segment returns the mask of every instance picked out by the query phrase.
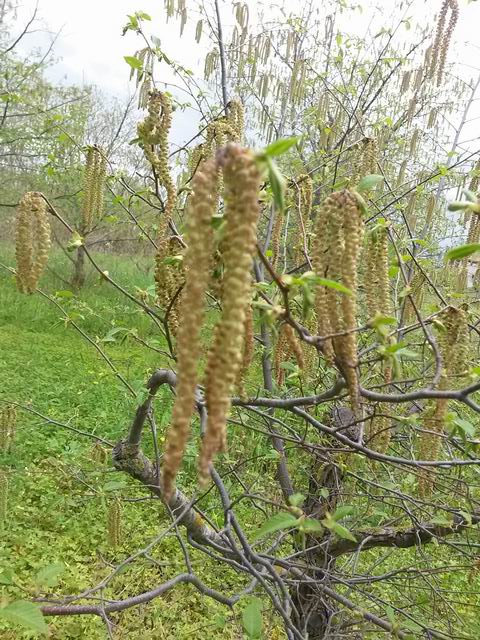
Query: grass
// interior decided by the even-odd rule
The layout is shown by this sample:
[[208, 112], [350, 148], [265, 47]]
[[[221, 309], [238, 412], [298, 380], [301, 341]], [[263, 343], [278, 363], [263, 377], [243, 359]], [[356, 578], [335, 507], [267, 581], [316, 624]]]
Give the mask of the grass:
[[[8, 517], [0, 528], [0, 603], [52, 594], [78, 594], [112, 573], [110, 568], [154, 540], [170, 523], [159, 503], [150, 499], [138, 484], [114, 470], [109, 463], [96, 462], [92, 440], [26, 410], [20, 412], [16, 437], [11, 451], [0, 455], [0, 467], [7, 471], [9, 480]], [[134, 329], [143, 340], [160, 348], [164, 346], [158, 330], [130, 301], [91, 273], [86, 288], [75, 296], [50, 272], [42, 279], [41, 288], [56, 297], [63, 311], [40, 295], [26, 296], [16, 292], [13, 276], [3, 269], [0, 275], [0, 354], [1, 402], [17, 402], [69, 427], [116, 442], [125, 434], [137, 403], [95, 348], [83, 339], [71, 324], [73, 319], [108, 355], [117, 371], [136, 389], [143, 387], [148, 372], [167, 363], [165, 356], [145, 348], [129, 333]], [[232, 612], [199, 594], [190, 586], [180, 586], [145, 608], [132, 610], [116, 617], [116, 638], [140, 640], [144, 638], [241, 638], [240, 616], [243, 603]], [[124, 598], [149, 589], [184, 570], [184, 558], [175, 536], [165, 535], [154, 547], [149, 560], [143, 558], [116, 577], [102, 595], [106, 598]], [[93, 617], [49, 619], [49, 638], [68, 640], [75, 638], [102, 639], [107, 637], [102, 621]], [[152, 275], [129, 259], [102, 255], [97, 258], [103, 267], [129, 290], [150, 288]], [[194, 550], [188, 550], [198, 575], [211, 587], [234, 592], [244, 583], [239, 576], [205, 559]], [[115, 495], [122, 499], [121, 544], [113, 550], [107, 540], [107, 511]], [[155, 404], [162, 441], [171, 403], [171, 393], [164, 392]], [[6, 640], [28, 638], [33, 635], [0, 621], [0, 636]], [[195, 480], [194, 450], [191, 444], [190, 460], [181, 480], [193, 490]], [[50, 262], [55, 273], [68, 274], [69, 263], [58, 253]], [[0, 263], [13, 264], [11, 249], [0, 250]], [[272, 625], [268, 638], [281, 637]]]

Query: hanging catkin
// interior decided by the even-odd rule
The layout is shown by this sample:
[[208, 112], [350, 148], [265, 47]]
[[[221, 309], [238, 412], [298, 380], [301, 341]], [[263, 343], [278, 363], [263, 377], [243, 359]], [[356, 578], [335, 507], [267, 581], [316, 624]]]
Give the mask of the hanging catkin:
[[[441, 85], [448, 51], [453, 31], [458, 20], [459, 13], [459, 9], [457, 0], [443, 0], [437, 24], [435, 37], [430, 60], [429, 77], [433, 79], [436, 77], [437, 86]], [[446, 20], [448, 9], [450, 9], [451, 13], [448, 25], [445, 29]]]
[[104, 188], [106, 172], [106, 157], [102, 150], [95, 146], [90, 146], [87, 151], [87, 156], [84, 177], [84, 185], [82, 211], [82, 234], [91, 231], [95, 221], [102, 217], [104, 200]]
[[212, 219], [216, 205], [215, 186], [217, 175], [217, 166], [212, 159], [202, 165], [195, 175], [193, 181], [193, 192], [188, 204], [186, 219], [186, 239], [188, 247], [184, 258], [186, 275], [182, 304], [182, 312], [177, 333], [177, 361], [178, 371], [175, 402], [172, 415], [172, 421], [167, 436], [162, 472], [163, 476], [163, 488], [166, 501], [170, 498], [174, 489], [175, 478], [179, 469], [190, 431], [190, 423], [195, 406], [195, 395], [198, 378], [198, 362], [201, 354], [200, 333], [204, 315], [204, 296], [210, 280], [210, 267], [213, 248], [213, 236]]
[[313, 251], [313, 260], [316, 273], [321, 277], [341, 283], [350, 290], [350, 294], [342, 293], [331, 287], [326, 287], [320, 284], [316, 287], [316, 311], [319, 323], [319, 336], [324, 336], [331, 332], [335, 334], [342, 333], [331, 340], [325, 340], [322, 348], [327, 359], [331, 359], [334, 353], [337, 362], [345, 378], [353, 410], [357, 412], [359, 408], [358, 391], [356, 330], [357, 299], [358, 281], [357, 270], [364, 225], [360, 208], [355, 194], [348, 190], [332, 193], [322, 204], [317, 219], [316, 235]]
[[[469, 347], [468, 318], [466, 309], [448, 306], [439, 317], [444, 325], [444, 329], [440, 335], [438, 341], [442, 359], [442, 373], [438, 387], [441, 391], [453, 386], [468, 370], [468, 355]], [[446, 398], [440, 398], [431, 403], [426, 411], [423, 425], [424, 429], [421, 435], [419, 449], [419, 457], [423, 460], [437, 460], [440, 453], [442, 440], [449, 403]], [[424, 497], [431, 495], [434, 485], [434, 471], [424, 468], [419, 474], [419, 494]]]
[[6, 519], [7, 515], [8, 497], [8, 477], [5, 471], [0, 469], [0, 523], [3, 523]]
[[51, 242], [50, 237], [50, 227], [47, 210], [47, 203], [40, 192], [27, 192], [23, 197], [18, 205], [16, 219], [16, 260], [17, 264], [16, 275], [17, 288], [24, 293], [34, 293], [40, 277], [46, 265]]
[[206, 369], [206, 396], [208, 416], [206, 429], [202, 443], [199, 467], [200, 479], [203, 484], [208, 477], [209, 466], [216, 452], [226, 448], [226, 422], [230, 404], [230, 396], [242, 358], [242, 345], [251, 284], [251, 268], [256, 245], [256, 230], [260, 209], [258, 200], [260, 185], [260, 176], [253, 153], [230, 143], [221, 154], [219, 160], [223, 168], [225, 187], [226, 222], [225, 227], [223, 260], [225, 268], [222, 291], [222, 314], [214, 333], [214, 341], [209, 354]]
[[247, 308], [245, 319], [244, 340], [241, 366], [237, 375], [237, 387], [239, 395], [243, 398], [247, 397], [245, 385], [249, 370], [253, 360], [254, 352], [254, 319], [252, 307], [250, 303]]
[[15, 437], [17, 414], [16, 406], [10, 405], [3, 408], [0, 412], [0, 452], [6, 452], [10, 449]]
[[118, 546], [121, 542], [121, 515], [122, 511], [121, 507], [121, 503], [119, 499], [115, 498], [109, 504], [107, 514], [107, 540], [109, 545], [114, 548]]

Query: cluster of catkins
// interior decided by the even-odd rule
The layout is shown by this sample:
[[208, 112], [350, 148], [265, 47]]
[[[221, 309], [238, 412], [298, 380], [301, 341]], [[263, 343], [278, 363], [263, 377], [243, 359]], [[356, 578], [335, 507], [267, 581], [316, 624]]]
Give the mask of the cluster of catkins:
[[18, 205], [16, 217], [16, 280], [19, 291], [23, 293], [34, 293], [40, 277], [46, 265], [51, 242], [50, 235], [50, 226], [48, 218], [47, 204], [41, 192], [27, 192], [23, 197]]
[[224, 278], [221, 301], [221, 315], [214, 330], [213, 343], [208, 354], [205, 375], [205, 397], [207, 413], [200, 454], [199, 472], [202, 483], [207, 479], [211, 461], [217, 452], [226, 449], [226, 421], [230, 406], [230, 395], [238, 378], [244, 356], [245, 333], [250, 304], [252, 259], [255, 251], [259, 204], [260, 176], [253, 153], [235, 144], [229, 144], [214, 157], [203, 163], [193, 178], [193, 191], [188, 203], [185, 234], [188, 246], [185, 256], [186, 279], [183, 295], [182, 310], [177, 335], [177, 384], [171, 424], [168, 432], [162, 471], [164, 496], [167, 500], [171, 497], [190, 431], [190, 423], [196, 404], [199, 400], [197, 386], [199, 379], [198, 367], [201, 354], [200, 333], [204, 318], [204, 298], [210, 282], [214, 244], [212, 218], [216, 210], [216, 185], [218, 169], [222, 168], [224, 180], [225, 220], [223, 261], [224, 265]]
[[[370, 318], [374, 319], [377, 316], [392, 316], [393, 308], [390, 291], [388, 248], [388, 228], [384, 225], [378, 225], [368, 234], [365, 251], [364, 264], [364, 286], [367, 308]], [[380, 404], [378, 408], [378, 414], [371, 419], [367, 435], [368, 441], [372, 440], [372, 447], [381, 452], [385, 452], [390, 442], [391, 433], [388, 414], [388, 406]], [[384, 382], [388, 385], [392, 379], [392, 370], [388, 362], [383, 362], [382, 371]]]
[[7, 516], [8, 490], [8, 477], [6, 472], [0, 469], [0, 524], [5, 521]]
[[[466, 373], [469, 345], [468, 316], [465, 306], [460, 307], [448, 306], [439, 317], [443, 325], [438, 341], [442, 362], [442, 373], [438, 387], [441, 391], [453, 385]], [[419, 457], [423, 460], [436, 460], [441, 450], [441, 442], [448, 410], [448, 399], [440, 398], [432, 402], [425, 412], [424, 420], [419, 449]], [[426, 497], [431, 494], [434, 483], [434, 472], [423, 468], [419, 477], [419, 494]]]
[[297, 337], [293, 328], [288, 323], [283, 323], [279, 330], [274, 353], [274, 368], [276, 381], [279, 386], [283, 385], [285, 380], [285, 368], [281, 365], [286, 362], [292, 357], [295, 359], [297, 365], [302, 372], [305, 368], [305, 362], [303, 349]]
[[[172, 268], [171, 258], [175, 255], [171, 250], [176, 247], [174, 242], [170, 241], [168, 232], [177, 200], [177, 191], [169, 169], [168, 156], [169, 149], [168, 137], [172, 122], [172, 103], [168, 94], [155, 90], [149, 93], [147, 105], [148, 114], [144, 120], [138, 124], [137, 130], [142, 143], [145, 156], [152, 166], [155, 175], [159, 183], [166, 190], [166, 200], [163, 214], [158, 224], [156, 241], [157, 249], [155, 257], [155, 278], [157, 301], [166, 312], [178, 297], [178, 293], [181, 283], [174, 282], [176, 269]], [[172, 330], [176, 329], [175, 312], [170, 315], [172, 322]]]
[[364, 228], [364, 223], [357, 196], [354, 192], [346, 189], [331, 194], [323, 203], [318, 212], [316, 222], [316, 234], [312, 249], [313, 266], [316, 274], [322, 278], [339, 282], [350, 290], [348, 294], [320, 284], [316, 285], [315, 308], [318, 321], [318, 334], [322, 339], [322, 351], [327, 361], [331, 362], [335, 360], [346, 381], [353, 410], [359, 412], [356, 323], [357, 307], [358, 277], [357, 272]]
[[[459, 16], [459, 9], [457, 0], [443, 0], [437, 23], [435, 38], [431, 54], [431, 61], [429, 71], [429, 77], [433, 79], [436, 77], [437, 87], [441, 84], [443, 76], [448, 50], [453, 32]], [[450, 18], [447, 26], [446, 24], [447, 13], [449, 9], [451, 9]]]
[[355, 152], [352, 169], [351, 184], [355, 185], [364, 177], [368, 175], [375, 174], [377, 171], [377, 163], [378, 149], [377, 142], [374, 138], [366, 137], [355, 147]]
[[87, 154], [84, 178], [84, 187], [82, 213], [82, 232], [86, 233], [92, 230], [94, 222], [102, 216], [104, 203], [104, 188], [106, 172], [106, 166], [107, 160], [105, 155], [99, 147], [92, 146], [87, 149]]
[[17, 412], [16, 407], [12, 405], [8, 405], [0, 411], [0, 452], [8, 452], [13, 442], [15, 437], [17, 417]]

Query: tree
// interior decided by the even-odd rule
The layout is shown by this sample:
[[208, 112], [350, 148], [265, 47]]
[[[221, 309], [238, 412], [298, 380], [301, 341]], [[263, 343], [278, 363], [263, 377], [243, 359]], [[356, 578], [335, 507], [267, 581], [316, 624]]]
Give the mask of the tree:
[[[168, 354], [165, 365], [152, 374], [124, 437], [113, 447], [113, 466], [141, 483], [150, 494], [165, 504], [185, 556], [185, 571], [130, 598], [101, 602], [42, 604], [43, 615], [100, 615], [111, 633], [113, 614], [156, 599], [183, 582], [230, 608], [252, 591], [257, 595], [243, 611], [244, 631], [250, 639], [261, 636], [262, 608], [267, 601], [290, 638], [374, 638], [385, 631], [398, 638], [476, 638], [475, 620], [451, 610], [443, 586], [460, 599], [466, 579], [478, 570], [473, 539], [480, 516], [475, 487], [476, 448], [475, 427], [480, 386], [473, 353], [478, 339], [475, 310], [476, 288], [467, 286], [468, 257], [479, 249], [478, 150], [460, 148], [460, 131], [478, 85], [465, 83], [436, 64], [445, 59], [454, 21], [444, 34], [445, 10], [456, 16], [456, 2], [443, 4], [435, 40], [402, 18], [372, 36], [370, 50], [339, 27], [350, 10], [342, 2], [326, 17], [313, 3], [297, 14], [251, 18], [247, 4], [235, 3], [235, 25], [228, 45], [217, 0], [196, 25], [197, 41], [205, 28], [215, 45], [206, 58], [206, 86], [168, 56], [144, 31], [150, 16], [138, 11], [125, 27], [138, 33], [145, 47], [126, 60], [136, 73], [148, 111], [138, 127], [138, 143], [150, 170], [144, 191], [123, 179], [120, 185], [158, 213], [155, 229], [141, 229], [156, 252], [156, 301], [141, 299], [104, 273], [107, 282], [123, 291], [163, 333]], [[175, 97], [155, 86], [154, 60], [168, 66], [187, 86], [202, 115], [198, 144], [170, 152], [168, 137]], [[221, 566], [232, 567], [246, 579], [238, 593], [214, 590], [198, 577], [190, 562], [185, 542]], [[176, 393], [163, 458], [157, 444], [155, 396], [164, 384]], [[199, 435], [199, 489], [190, 499], [191, 478], [177, 480], [192, 422]], [[460, 226], [467, 243], [446, 254], [445, 236]], [[184, 3], [166, 2], [167, 17], [179, 16], [182, 30], [189, 17]], [[269, 455], [261, 465], [250, 447], [258, 433]], [[231, 440], [246, 460], [225, 453], [227, 423]], [[57, 207], [46, 199], [46, 211], [72, 231]], [[262, 141], [264, 148], [254, 154], [242, 146], [243, 139]], [[470, 187], [446, 210], [452, 190]], [[101, 274], [103, 268], [85, 245], [85, 256]], [[251, 374], [254, 361], [262, 367], [262, 383]], [[441, 115], [460, 120], [456, 131]], [[90, 597], [103, 589], [104, 581], [87, 592]], [[144, 432], [147, 421], [152, 428], [152, 444]], [[139, 554], [134, 552], [121, 566], [133, 563]], [[201, 359], [206, 361], [203, 377], [198, 374]], [[424, 588], [431, 598], [416, 596]], [[444, 163], [444, 147], [452, 149]], [[251, 505], [246, 523], [244, 505]]]

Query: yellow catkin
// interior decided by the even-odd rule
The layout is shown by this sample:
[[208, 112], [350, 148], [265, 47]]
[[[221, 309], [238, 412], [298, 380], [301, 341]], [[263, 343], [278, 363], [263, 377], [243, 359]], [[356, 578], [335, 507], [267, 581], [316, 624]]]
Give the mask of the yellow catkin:
[[8, 477], [5, 471], [0, 469], [0, 523], [4, 522], [7, 516], [8, 498]]
[[285, 369], [282, 365], [293, 357], [299, 369], [303, 372], [305, 369], [305, 363], [304, 352], [294, 330], [290, 325], [283, 323], [280, 328], [277, 339], [274, 354], [274, 363], [273, 361], [276, 382], [279, 386], [283, 385], [285, 381]]
[[108, 506], [107, 519], [107, 538], [108, 544], [112, 547], [117, 547], [121, 542], [121, 512], [122, 512], [120, 499], [113, 499]]
[[376, 173], [377, 169], [377, 163], [378, 149], [376, 140], [373, 138], [366, 137], [359, 144], [357, 149], [356, 149], [352, 171], [351, 183], [355, 185], [365, 176]]
[[250, 304], [247, 309], [245, 320], [244, 339], [242, 360], [238, 375], [237, 376], [237, 386], [239, 395], [244, 398], [247, 397], [245, 385], [249, 370], [253, 360], [254, 352], [254, 319], [252, 306]]
[[235, 141], [241, 144], [243, 143], [245, 134], [244, 131], [244, 108], [242, 102], [238, 99], [233, 99], [229, 104], [229, 120], [232, 127], [235, 132]]
[[[417, 309], [418, 310], [422, 308], [425, 293], [426, 279], [422, 271], [418, 270], [412, 276], [409, 283], [410, 295]], [[405, 303], [403, 319], [404, 324], [408, 324], [417, 320], [417, 317], [415, 313], [415, 309], [408, 296], [405, 300]]]
[[346, 335], [334, 339], [334, 347], [337, 357], [341, 364], [349, 392], [352, 409], [357, 413], [359, 408], [357, 362], [357, 335], [355, 331], [356, 327], [358, 279], [358, 263], [363, 236], [364, 224], [361, 211], [355, 196], [345, 190], [338, 199], [343, 211], [344, 247], [342, 259], [342, 283], [351, 291], [351, 295], [342, 295], [341, 304]]
[[[441, 85], [448, 51], [452, 35], [458, 19], [459, 13], [459, 9], [457, 0], [443, 0], [437, 24], [435, 38], [431, 54], [431, 61], [429, 71], [429, 77], [434, 79], [436, 75], [437, 86]], [[448, 8], [451, 12], [449, 22], [445, 29]]]
[[[155, 279], [157, 302], [164, 312], [168, 314], [168, 322], [170, 330], [175, 336], [178, 328], [178, 322], [179, 310], [182, 298], [181, 292], [185, 281], [185, 274], [183, 261], [182, 248], [177, 237], [172, 236], [162, 242], [161, 250], [158, 246], [156, 258]], [[160, 255], [165, 257], [160, 261]]]
[[17, 267], [16, 274], [17, 288], [24, 293], [34, 293], [40, 277], [48, 260], [48, 254], [51, 244], [49, 223], [46, 202], [40, 192], [28, 192], [23, 197], [18, 205], [16, 219], [16, 257]]
[[367, 239], [365, 267], [364, 270], [364, 287], [369, 315], [373, 319], [377, 314], [388, 316], [392, 314], [392, 304], [390, 292], [389, 264], [388, 255], [388, 231], [385, 225], [374, 229], [369, 235]]
[[176, 476], [181, 463], [190, 431], [190, 423], [195, 407], [195, 395], [198, 378], [198, 362], [201, 354], [200, 331], [204, 315], [204, 298], [210, 279], [210, 269], [213, 239], [212, 217], [216, 208], [215, 186], [218, 168], [212, 159], [204, 163], [193, 179], [193, 192], [188, 204], [186, 219], [186, 239], [188, 247], [185, 256], [186, 281], [183, 293], [182, 312], [177, 333], [177, 362], [178, 372], [175, 403], [173, 409], [171, 425], [168, 431], [162, 470], [163, 488], [166, 501], [172, 496]]
[[0, 452], [7, 452], [11, 447], [15, 437], [17, 416], [17, 411], [15, 406], [11, 405], [3, 408], [0, 412]]
[[87, 156], [84, 177], [84, 185], [82, 209], [82, 234], [91, 231], [95, 221], [102, 217], [104, 200], [104, 188], [106, 172], [106, 164], [107, 160], [105, 155], [101, 149], [95, 146], [90, 146], [87, 151]]
[[272, 266], [275, 271], [278, 271], [279, 267], [280, 258], [281, 250], [281, 238], [284, 220], [282, 212], [277, 209], [275, 212], [275, 217], [272, 230], [271, 246], [272, 256]]
[[471, 178], [468, 189], [475, 194], [479, 191], [480, 173], [480, 158], [476, 163], [473, 169]]
[[[466, 309], [449, 306], [440, 315], [444, 328], [438, 339], [438, 344], [441, 353], [443, 366], [442, 373], [438, 388], [444, 390], [458, 384], [466, 373], [468, 369], [469, 336], [468, 331], [468, 317]], [[447, 399], [440, 398], [434, 401], [426, 412], [424, 423], [424, 431], [420, 437], [419, 455], [422, 460], [437, 460], [441, 450], [442, 436], [445, 426], [449, 403]], [[419, 478], [419, 494], [423, 497], [431, 495], [434, 485], [435, 471], [427, 469], [422, 469]]]
[[229, 144], [220, 157], [225, 179], [225, 193], [226, 217], [223, 256], [225, 269], [222, 293], [222, 315], [215, 328], [213, 344], [209, 353], [206, 370], [206, 396], [208, 416], [206, 429], [202, 443], [199, 465], [200, 482], [204, 483], [208, 479], [209, 466], [216, 452], [226, 448], [226, 422], [230, 404], [230, 394], [236, 379], [242, 356], [243, 335], [245, 327], [245, 317], [248, 308], [251, 284], [251, 268], [256, 245], [257, 224], [260, 210], [258, 198], [260, 186], [260, 176], [253, 154], [237, 145]]

